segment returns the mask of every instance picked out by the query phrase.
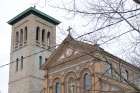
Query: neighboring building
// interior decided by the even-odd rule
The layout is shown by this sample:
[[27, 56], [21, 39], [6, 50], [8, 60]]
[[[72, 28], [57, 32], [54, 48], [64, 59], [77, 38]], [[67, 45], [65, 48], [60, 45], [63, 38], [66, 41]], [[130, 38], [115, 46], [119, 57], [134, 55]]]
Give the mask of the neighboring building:
[[46, 58], [52, 53], [53, 48], [50, 48], [50, 46], [54, 46], [56, 43], [56, 24], [57, 26], [60, 22], [57, 20], [51, 17], [32, 7], [29, 8], [18, 15], [9, 21], [8, 22], [12, 27], [11, 46], [10, 62], [9, 75], [9, 93], [39, 93], [41, 92], [43, 88], [42, 84], [43, 78], [43, 71], [39, 68], [41, 68], [42, 63], [44, 63]]
[[136, 91], [138, 91], [140, 87], [138, 85], [134, 84], [136, 79], [140, 79], [140, 69], [136, 67], [109, 53], [104, 50], [97, 45], [97, 44], [93, 45], [79, 41], [74, 40], [69, 34], [68, 36], [62, 43], [52, 54], [45, 63], [42, 67], [42, 68], [45, 72], [45, 79], [43, 83], [45, 93], [136, 93]]

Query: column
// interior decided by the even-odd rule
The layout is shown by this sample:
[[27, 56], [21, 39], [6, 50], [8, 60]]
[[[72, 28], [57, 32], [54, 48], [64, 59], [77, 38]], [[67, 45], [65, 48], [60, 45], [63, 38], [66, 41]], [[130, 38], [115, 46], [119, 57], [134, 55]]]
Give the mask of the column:
[[62, 77], [61, 82], [62, 82], [61, 85], [61, 93], [65, 93], [65, 86], [64, 77]]
[[80, 93], [80, 77], [78, 77], [77, 80], [77, 87], [76, 85], [77, 92], [75, 93]]

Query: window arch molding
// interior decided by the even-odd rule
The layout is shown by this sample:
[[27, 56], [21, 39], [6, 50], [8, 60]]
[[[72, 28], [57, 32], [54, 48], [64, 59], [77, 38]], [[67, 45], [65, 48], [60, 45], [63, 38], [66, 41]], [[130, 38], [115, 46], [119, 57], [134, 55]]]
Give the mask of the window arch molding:
[[50, 46], [51, 40], [51, 34], [49, 30], [47, 33], [47, 38], [46, 36], [47, 40], [47, 46], [51, 47]]
[[24, 64], [24, 60], [23, 62], [24, 58], [22, 55], [20, 61], [21, 59], [21, 66], [20, 67], [22, 71]]
[[36, 28], [36, 41], [39, 41], [40, 39], [40, 27], [38, 25]]
[[42, 29], [42, 39], [41, 39], [44, 44], [45, 41], [45, 29]]
[[18, 71], [19, 65], [19, 59], [17, 57], [16, 62], [16, 73]]
[[[75, 72], [71, 71], [72, 72], [68, 72], [64, 77], [64, 84], [65, 88], [64, 89], [65, 93], [77, 93], [77, 83], [79, 83], [79, 81], [77, 81], [77, 76]], [[69, 91], [74, 91], [72, 92]]]
[[16, 31], [15, 34], [15, 48], [19, 47], [18, 46], [19, 40], [19, 33], [20, 35], [19, 31]]
[[[93, 78], [93, 76], [90, 70], [87, 68], [84, 69], [80, 72], [80, 85], [81, 85], [81, 87], [84, 89], [80, 90], [80, 93], [85, 93], [85, 91], [88, 93], [88, 92], [87, 92], [88, 90], [92, 90], [93, 87], [91, 86], [94, 85], [92, 84], [92, 78]], [[87, 90], [87, 91], [86, 90]], [[90, 91], [89, 92], [90, 92]]]
[[22, 46], [23, 43], [23, 39], [24, 41], [23, 36], [23, 29], [20, 29], [20, 43]]
[[62, 82], [60, 78], [55, 78], [53, 82], [53, 93], [61, 93], [62, 91]]
[[28, 37], [28, 30], [27, 26], [25, 26], [24, 31], [24, 41], [26, 44]]

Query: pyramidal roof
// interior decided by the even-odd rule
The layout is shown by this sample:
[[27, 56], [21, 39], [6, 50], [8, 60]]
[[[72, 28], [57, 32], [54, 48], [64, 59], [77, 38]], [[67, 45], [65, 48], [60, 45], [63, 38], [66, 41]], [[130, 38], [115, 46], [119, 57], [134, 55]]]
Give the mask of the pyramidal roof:
[[31, 7], [27, 9], [26, 10], [19, 14], [15, 17], [8, 21], [8, 24], [12, 25], [16, 23], [21, 20], [27, 16], [31, 14], [35, 15], [51, 23], [55, 25], [59, 25], [57, 24], [62, 23], [60, 21], [42, 12], [33, 7]]

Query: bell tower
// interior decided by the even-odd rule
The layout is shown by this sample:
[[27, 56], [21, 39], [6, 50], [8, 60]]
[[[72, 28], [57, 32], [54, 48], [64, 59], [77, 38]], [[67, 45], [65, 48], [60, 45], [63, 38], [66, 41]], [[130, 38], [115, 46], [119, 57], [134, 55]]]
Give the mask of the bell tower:
[[11, 65], [10, 63], [9, 74], [9, 93], [41, 93], [42, 89], [43, 72], [40, 68], [41, 66], [54, 49], [51, 47], [55, 46], [56, 42], [56, 26], [61, 22], [44, 13], [38, 10], [33, 7], [31, 7], [29, 8], [18, 15], [9, 21], [8, 20], [8, 24], [12, 25], [11, 47], [10, 59]]

